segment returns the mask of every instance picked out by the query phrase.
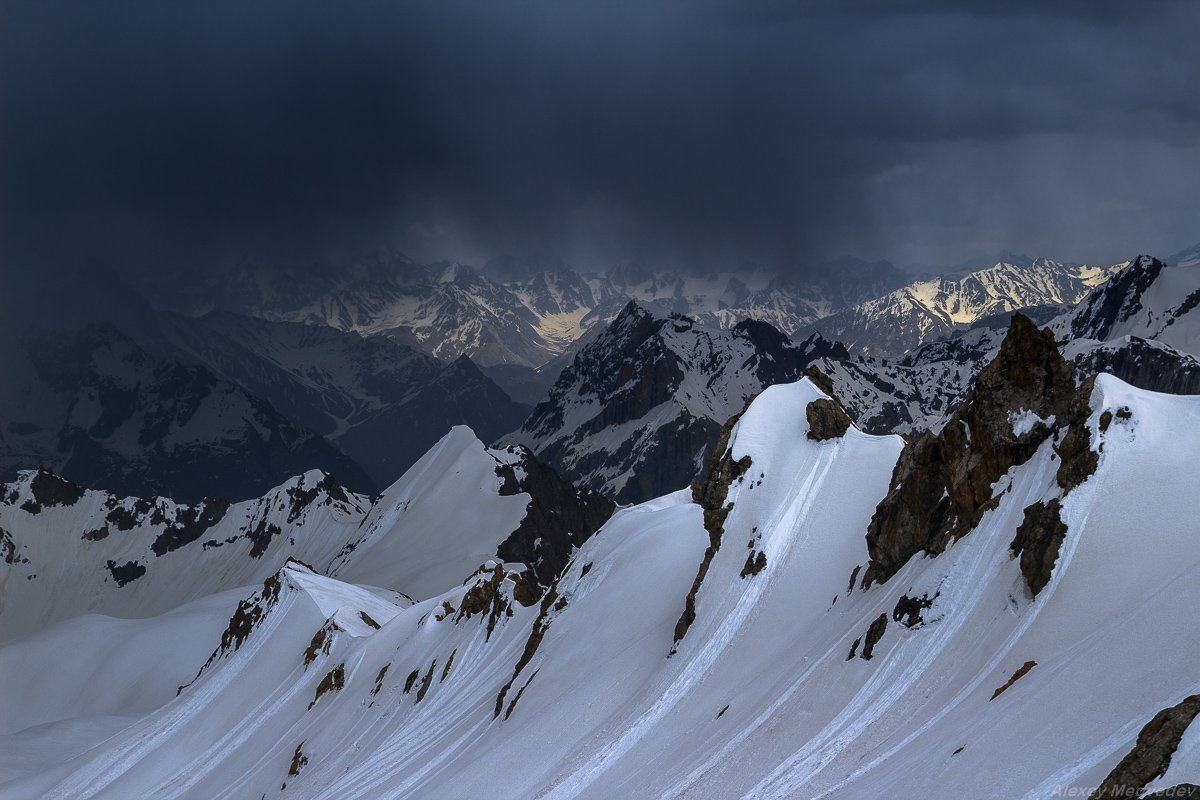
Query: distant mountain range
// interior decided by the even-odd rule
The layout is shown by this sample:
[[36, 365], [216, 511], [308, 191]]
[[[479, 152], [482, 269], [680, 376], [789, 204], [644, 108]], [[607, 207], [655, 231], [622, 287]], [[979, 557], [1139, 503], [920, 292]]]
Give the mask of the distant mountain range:
[[[860, 355], [816, 332], [797, 344], [765, 322], [745, 321], [728, 330], [706, 326], [682, 314], [661, 314], [630, 302], [610, 326], [581, 350], [520, 429], [500, 441], [526, 445], [570, 479], [606, 493], [622, 502], [638, 502], [685, 486], [697, 473], [718, 437], [722, 423], [767, 386], [820, 375], [861, 429], [878, 434], [940, 428], [947, 414], [966, 396], [983, 366], [994, 358], [1009, 327], [1011, 313], [980, 316], [974, 328], [954, 330], [948, 338], [922, 345], [897, 360]], [[1167, 267], [1161, 260], [1143, 256], [1124, 263], [1114, 279], [1095, 290], [1084, 303], [1053, 318], [1049, 323], [1063, 352], [1082, 375], [1105, 370], [1137, 386], [1159, 391], [1200, 393], [1200, 265]]]
[[1044, 259], [1039, 259], [1028, 265], [1001, 263], [957, 277], [943, 277], [913, 282], [882, 296], [818, 320], [813, 326], [827, 337], [841, 342], [854, 352], [871, 355], [897, 356], [994, 315], [1020, 310], [1061, 311], [1074, 305], [1092, 290], [1127, 266], [1128, 262], [1105, 267], [1068, 265]]
[[1019, 310], [1045, 321], [1067, 309], [1128, 264], [1090, 265], [1014, 256], [985, 267], [961, 268], [939, 276], [916, 279], [886, 261], [868, 262], [848, 257], [779, 274], [755, 267], [702, 274], [624, 266], [605, 273], [581, 273], [558, 261], [495, 258], [479, 270], [457, 263], [420, 265], [396, 251], [385, 250], [337, 267], [285, 268], [245, 261], [180, 304], [192, 315], [219, 308], [245, 316], [331, 327], [370, 336], [386, 336], [446, 361], [464, 354], [528, 402], [565, 366], [563, 359], [618, 314], [630, 299], [659, 314], [680, 313], [707, 327], [729, 329], [745, 318], [763, 321], [800, 340], [817, 331], [856, 354], [895, 357], [993, 317]]
[[[480, 272], [459, 264], [422, 265], [386, 250], [337, 269], [270, 269], [247, 262], [163, 312], [134, 301], [139, 292], [107, 279], [99, 306], [122, 309], [119, 319], [96, 321], [73, 309], [50, 327], [33, 326], [3, 337], [12, 379], [0, 393], [0, 476], [43, 465], [81, 483], [142, 495], [166, 493], [183, 500], [245, 497], [310, 468], [326, 469], [353, 489], [369, 493], [390, 484], [453, 425], [468, 424], [483, 440], [525, 443], [567, 477], [623, 501], [643, 500], [691, 480], [713, 444], [723, 421], [761, 387], [798, 379], [810, 365], [822, 372], [861, 428], [876, 433], [934, 426], [969, 388], [979, 367], [995, 352], [1010, 315], [1019, 310], [1040, 324], [1054, 321], [1059, 340], [1088, 341], [1066, 351], [1076, 364], [1107, 368], [1134, 383], [1176, 390], [1192, 385], [1190, 328], [1160, 315], [1191, 312], [1189, 295], [1170, 307], [1159, 260], [1094, 267], [1023, 258], [950, 277], [912, 281], [888, 262], [830, 261], [808, 281], [754, 270], [695, 276], [625, 267], [604, 275], [583, 275], [559, 264], [500, 258]], [[1169, 259], [1168, 278], [1198, 259], [1194, 247]], [[1068, 331], [1061, 321], [1085, 295], [1078, 322]]]
[[92, 320], [73, 328], [69, 315], [55, 325], [11, 329], [0, 344], [8, 378], [0, 387], [0, 479], [12, 479], [20, 469], [44, 467], [82, 484], [140, 496], [165, 494], [187, 502], [213, 496], [234, 500], [258, 494], [289, 477], [313, 468], [327, 471], [358, 492], [372, 493], [395, 480], [453, 426], [466, 424], [490, 440], [519, 426], [530, 407], [515, 402], [464, 355], [447, 364], [387, 337], [366, 337], [328, 327], [271, 321], [216, 311], [198, 318], [134, 308], [116, 322]]

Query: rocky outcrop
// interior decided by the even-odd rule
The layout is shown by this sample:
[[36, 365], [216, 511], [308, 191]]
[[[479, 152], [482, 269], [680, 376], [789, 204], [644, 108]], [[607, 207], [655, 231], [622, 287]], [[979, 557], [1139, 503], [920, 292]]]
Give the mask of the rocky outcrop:
[[993, 695], [989, 698], [989, 702], [994, 700], [1037, 666], [1037, 661], [1029, 660], [1016, 670], [1010, 678], [1002, 685], [994, 690]]
[[1153, 391], [1176, 394], [1200, 394], [1200, 361], [1161, 342], [1153, 342], [1131, 335], [1117, 344], [1111, 344], [1085, 351], [1075, 357], [1074, 364], [1079, 375], [1089, 375], [1102, 372], [1109, 373], [1134, 386]]
[[1191, 695], [1175, 706], [1160, 711], [1143, 727], [1132, 750], [1125, 756], [1091, 795], [1093, 799], [1140, 797], [1146, 786], [1154, 780], [1164, 775], [1184, 733], [1200, 713], [1200, 695]]
[[683, 639], [696, 617], [695, 603], [697, 594], [720, 547], [724, 531], [724, 522], [734, 505], [726, 502], [730, 485], [751, 467], [751, 459], [748, 454], [734, 461], [729, 441], [734, 426], [752, 402], [752, 397], [740, 412], [726, 422], [710, 459], [706, 479], [692, 483], [693, 502], [700, 506], [703, 512], [704, 527], [708, 534], [709, 540], [693, 583], [685, 599], [684, 610], [674, 629], [673, 641], [676, 646]]
[[923, 611], [930, 609], [938, 595], [936, 592], [932, 598], [925, 594], [920, 597], [911, 597], [906, 594], [901, 597], [893, 610], [892, 619], [910, 629], [924, 624]]
[[[888, 494], [878, 506], [868, 528], [867, 543], [871, 560], [863, 578], [863, 587], [889, 579], [916, 553], [940, 554], [951, 542], [975, 528], [983, 514], [997, 503], [991, 487], [1009, 468], [1026, 462], [1051, 435], [1054, 422], [1067, 419], [1077, 399], [1073, 372], [1058, 350], [1051, 331], [1038, 329], [1026, 316], [1016, 314], [994, 360], [982, 370], [971, 393], [938, 434], [927, 432], [907, 445], [895, 466]], [[1013, 421], [1018, 414], [1035, 416], [1038, 420], [1018, 433]]]
[[1071, 322], [1071, 338], [1084, 338], [1102, 341], [1108, 340], [1113, 329], [1120, 323], [1130, 318], [1143, 307], [1142, 303], [1144, 292], [1155, 282], [1166, 265], [1159, 259], [1147, 256], [1139, 256], [1131, 261], [1130, 266], [1108, 280], [1104, 286], [1088, 295], [1081, 303]]
[[1061, 519], [1061, 506], [1057, 497], [1047, 503], [1040, 501], [1026, 508], [1024, 518], [1010, 546], [1012, 554], [1020, 557], [1020, 569], [1034, 597], [1048, 584], [1063, 541], [1068, 529]]
[[1098, 455], [1092, 448], [1091, 436], [1087, 423], [1091, 413], [1090, 400], [1095, 382], [1094, 376], [1084, 381], [1072, 398], [1064, 422], [1067, 429], [1055, 451], [1061, 462], [1056, 474], [1056, 482], [1065, 494], [1083, 482], [1089, 476], [1094, 473], [1098, 463]]
[[70, 506], [82, 498], [85, 489], [44, 469], [38, 469], [30, 481], [30, 496], [20, 507], [31, 514], [39, 514], [43, 507]]
[[806, 415], [808, 424], [807, 439], [818, 441], [841, 438], [850, 427], [851, 421], [839, 404], [833, 400], [822, 398], [810, 402], [806, 408]]
[[516, 447], [509, 450], [520, 454], [519, 464], [500, 464], [495, 471], [503, 481], [500, 491], [501, 496], [525, 492], [531, 496], [526, 513], [520, 524], [498, 548], [497, 556], [505, 561], [525, 563], [534, 577], [530, 583], [538, 590], [526, 605], [535, 602], [563, 571], [575, 549], [579, 547], [607, 521], [616, 506], [612, 501], [595, 491], [577, 488], [560, 477], [557, 472], [539, 461], [526, 448]]
[[887, 614], [881, 614], [870, 625], [866, 634], [861, 655], [864, 660], [871, 660], [873, 656], [875, 647], [882, 638], [887, 628]]

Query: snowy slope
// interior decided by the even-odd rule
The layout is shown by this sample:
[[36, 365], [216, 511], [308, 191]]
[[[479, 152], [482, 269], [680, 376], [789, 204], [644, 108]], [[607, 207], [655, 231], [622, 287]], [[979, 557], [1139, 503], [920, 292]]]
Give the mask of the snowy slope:
[[[257, 499], [234, 504], [211, 500], [187, 506], [165, 498], [140, 499], [81, 489], [46, 472], [24, 472], [18, 482], [0, 487], [0, 525], [4, 562], [0, 577], [0, 634], [6, 640], [86, 612], [125, 617], [154, 615], [212, 593], [260, 582], [293, 557], [323, 572], [421, 598], [442, 591], [487, 558], [500, 556], [529, 566], [534, 584], [551, 582], [568, 555], [607, 518], [612, 506], [594, 495], [578, 493], [539, 466], [525, 451], [487, 449], [465, 426], [453, 429], [378, 499], [347, 492], [327, 474], [313, 471], [292, 479]], [[557, 515], [549, 520], [543, 508], [552, 503]]]
[[[1200, 576], [1194, 520], [1200, 517], [1200, 407], [1196, 398], [1153, 394], [1101, 376], [1078, 420], [1096, 460], [1093, 471], [1065, 494], [1055, 478], [1065, 425], [991, 487], [996, 499], [973, 528], [935, 557], [912, 557], [891, 579], [865, 588], [855, 578], [871, 556], [862, 535], [885, 492], [903, 442], [855, 431], [814, 442], [809, 410], [825, 396], [807, 380], [765, 390], [736, 422], [697, 505], [685, 491], [621, 511], [584, 545], [543, 603], [526, 605], [516, 599], [519, 576], [487, 563], [463, 584], [407, 608], [291, 564], [244, 597], [241, 613], [181, 694], [148, 713], [138, 710], [97, 747], [57, 749], [33, 727], [9, 738], [37, 768], [9, 776], [5, 796], [156, 797], [836, 797], [1040, 797], [1099, 784], [1131, 748], [1150, 717], [1200, 690], [1193, 666], [1200, 653]], [[1066, 530], [1048, 584], [1034, 596], [1009, 548], [1029, 506], [1060, 497]], [[1168, 777], [1195, 782], [1194, 732], [1189, 729]], [[678, 622], [688, 594], [695, 596], [695, 619], [677, 642]]]

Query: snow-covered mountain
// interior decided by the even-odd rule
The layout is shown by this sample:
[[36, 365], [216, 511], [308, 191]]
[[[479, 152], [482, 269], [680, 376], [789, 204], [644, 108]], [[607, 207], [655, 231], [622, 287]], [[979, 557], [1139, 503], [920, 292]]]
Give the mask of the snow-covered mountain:
[[357, 464], [322, 437], [286, 418], [268, 403], [205, 368], [152, 354], [110, 323], [98, 322], [76, 329], [29, 329], [1, 344], [5, 374], [0, 389], [0, 478], [9, 479], [20, 469], [43, 466], [76, 482], [130, 494], [167, 494], [194, 502], [206, 497], [236, 497], [262, 492], [294, 474], [313, 468], [325, 469], [350, 486], [369, 492], [375, 485]]
[[[797, 344], [765, 322], [744, 321], [729, 329], [705, 326], [682, 314], [657, 314], [631, 301], [602, 334], [582, 349], [559, 377], [546, 400], [536, 407], [521, 429], [501, 439], [502, 444], [521, 443], [574, 481], [606, 493], [622, 502], [642, 501], [687, 485], [701, 470], [725, 419], [741, 410], [746, 401], [770, 385], [797, 380], [811, 367], [823, 374], [855, 420], [871, 431], [906, 431], [927, 425], [949, 411], [951, 402], [965, 390], [979, 365], [957, 363], [948, 358], [916, 368], [850, 355], [845, 348], [816, 334]], [[954, 380], [934, 379], [937, 373], [956, 372]]]
[[290, 420], [327, 438], [365, 469], [377, 486], [390, 485], [451, 427], [465, 424], [487, 441], [518, 427], [529, 409], [513, 401], [465, 356], [446, 365], [389, 337], [366, 337], [327, 326], [270, 321], [215, 311], [198, 319], [169, 314], [159, 316], [161, 337], [173, 354], [200, 363], [223, 378], [264, 399]]
[[[6, 796], [213, 797], [981, 797], [1124, 796], [1200, 781], [1200, 687], [1193, 665], [1200, 657], [1200, 565], [1194, 520], [1200, 517], [1200, 400], [1139, 390], [1107, 375], [1078, 386], [1052, 335], [1017, 317], [995, 359], [943, 431], [912, 442], [858, 432], [838, 403], [809, 379], [769, 387], [724, 426], [704, 479], [689, 489], [620, 511], [578, 549], [539, 602], [522, 591], [521, 571], [492, 561], [468, 568], [416, 603], [287, 560], [258, 584], [188, 602], [159, 616], [134, 621], [88, 616], [56, 624], [0, 647], [5, 686], [3, 790]], [[68, 527], [30, 528], [25, 486], [5, 509], [14, 558], [1, 565], [5, 593], [26, 581], [21, 548], [66, 549], [89, 545]], [[350, 553], [349, 562], [374, 562], [381, 572], [366, 583], [396, 588], [370, 547], [400, 554], [384, 535]], [[63, 581], [58, 587], [86, 603], [97, 587]], [[443, 513], [459, 513], [471, 494], [445, 493]], [[0, 614], [39, 614], [39, 607], [6, 602]], [[397, 565], [421, 574], [426, 555], [413, 555]], [[114, 644], [114, 635], [138, 647], [138, 659]]]
[[[855, 355], [816, 334], [796, 345], [765, 323], [743, 323], [729, 330], [702, 325], [682, 315], [660, 315], [631, 303], [604, 332], [584, 347], [520, 430], [501, 441], [524, 443], [567, 476], [625, 502], [643, 500], [682, 486], [697, 475], [725, 419], [766, 386], [798, 379], [810, 366], [822, 372], [858, 427], [872, 433], [907, 433], [928, 428], [938, 429], [970, 390], [983, 366], [996, 356], [1012, 314], [985, 316], [972, 327], [919, 347], [899, 359]], [[1138, 257], [1111, 281], [1101, 286], [1076, 308], [1059, 315], [1049, 324], [1081, 377], [1106, 370], [1142, 388], [1183, 393], [1200, 393], [1200, 345], [1197, 338], [1200, 274], [1195, 267], [1166, 267], [1157, 259]]]
[[267, 319], [329, 326], [366, 335], [387, 335], [447, 361], [466, 353], [480, 366], [513, 365], [538, 368], [560, 355], [589, 331], [608, 323], [630, 299], [664, 313], [682, 313], [710, 325], [727, 328], [744, 319], [765, 320], [788, 333], [819, 318], [903, 285], [904, 274], [887, 262], [863, 262], [847, 258], [808, 272], [814, 277], [800, 280], [753, 267], [702, 275], [625, 266], [604, 274], [581, 274], [560, 263], [496, 258], [481, 271], [458, 263], [421, 266], [394, 250], [383, 250], [341, 267], [284, 268], [243, 261], [229, 274], [214, 275], [213, 282], [183, 305], [192, 315], [216, 308]]
[[824, 317], [812, 326], [827, 337], [845, 344], [852, 352], [884, 356], [900, 356], [926, 342], [945, 337], [954, 331], [995, 315], [1022, 309], [1028, 314], [1037, 309], [1049, 307], [1045, 318], [1077, 303], [1093, 289], [1126, 267], [1128, 262], [1108, 266], [1068, 265], [1046, 259], [1038, 259], [1027, 265], [1001, 263], [957, 277], [942, 277], [919, 280], [847, 310]]
[[622, 502], [641, 501], [686, 485], [697, 474], [717, 437], [723, 420], [739, 410], [748, 398], [769, 383], [797, 380], [810, 358], [790, 346], [785, 337], [765, 323], [745, 322], [728, 331], [703, 326], [680, 314], [658, 316], [630, 301], [602, 335], [580, 351], [559, 377], [547, 400], [537, 406], [521, 429], [500, 441], [525, 445], [572, 480], [604, 492]]
[[347, 492], [331, 475], [314, 470], [293, 478], [256, 499], [232, 504], [220, 499], [185, 505], [163, 497], [142, 499], [82, 488], [47, 471], [24, 471], [15, 482], [0, 486], [0, 522], [6, 571], [0, 583], [0, 615], [4, 640], [88, 612], [122, 617], [154, 615], [202, 596], [266, 580], [293, 557], [327, 574], [388, 589], [418, 600], [440, 592], [489, 558], [526, 565], [525, 589], [535, 595], [551, 584], [572, 553], [611, 514], [612, 503], [589, 491], [578, 492], [520, 448], [487, 449], [467, 427], [453, 429], [379, 498]]

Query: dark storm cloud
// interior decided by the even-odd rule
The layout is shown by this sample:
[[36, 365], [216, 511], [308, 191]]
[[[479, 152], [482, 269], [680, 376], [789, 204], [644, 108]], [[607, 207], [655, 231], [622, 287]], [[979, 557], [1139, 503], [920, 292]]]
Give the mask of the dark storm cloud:
[[1200, 238], [1198, 55], [1200, 3], [950, 2], [910, 3], [353, 3], [37, 3], [4, 6], [0, 36], [0, 223], [11, 265], [95, 257], [106, 263], [193, 268], [248, 252], [281, 259], [318, 259], [332, 249], [389, 242], [425, 258], [481, 259], [498, 252], [550, 251], [592, 266], [628, 257], [705, 265], [753, 258], [776, 263], [841, 251], [935, 261], [1009, 247], [1069, 257], [1100, 258], [1134, 249], [1169, 248]]

